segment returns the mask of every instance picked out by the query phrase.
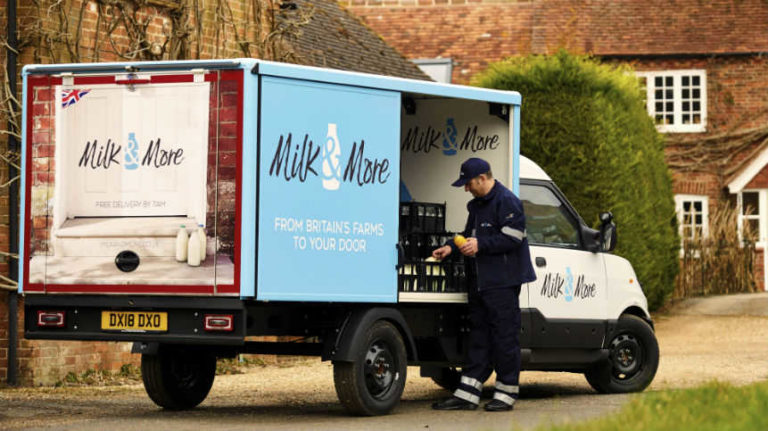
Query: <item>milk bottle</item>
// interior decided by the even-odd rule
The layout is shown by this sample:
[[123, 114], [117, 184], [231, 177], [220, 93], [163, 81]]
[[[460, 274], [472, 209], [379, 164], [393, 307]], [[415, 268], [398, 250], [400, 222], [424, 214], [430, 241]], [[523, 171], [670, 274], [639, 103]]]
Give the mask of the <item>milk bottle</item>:
[[322, 148], [322, 179], [323, 188], [327, 190], [337, 190], [340, 185], [341, 173], [340, 158], [341, 152], [340, 143], [337, 134], [337, 125], [333, 123], [329, 123], [326, 143]]
[[198, 230], [194, 230], [189, 238], [188, 247], [188, 255], [187, 262], [189, 266], [196, 267], [200, 265], [201, 259], [200, 240]]
[[206, 250], [207, 242], [205, 230], [203, 224], [199, 224], [198, 227], [198, 233], [200, 240], [200, 261], [202, 262], [205, 260], [206, 256]]
[[184, 262], [187, 260], [188, 244], [188, 238], [186, 229], [185, 225], [181, 225], [177, 233], [176, 240], [176, 260], [179, 262]]

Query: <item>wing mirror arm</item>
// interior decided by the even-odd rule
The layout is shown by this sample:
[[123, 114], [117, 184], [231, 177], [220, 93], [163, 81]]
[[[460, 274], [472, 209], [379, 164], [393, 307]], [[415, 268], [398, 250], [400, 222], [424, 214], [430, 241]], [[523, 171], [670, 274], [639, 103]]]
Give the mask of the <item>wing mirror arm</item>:
[[610, 252], [615, 249], [617, 238], [617, 232], [616, 225], [614, 222], [614, 217], [612, 213], [607, 211], [600, 214], [600, 245], [603, 252]]

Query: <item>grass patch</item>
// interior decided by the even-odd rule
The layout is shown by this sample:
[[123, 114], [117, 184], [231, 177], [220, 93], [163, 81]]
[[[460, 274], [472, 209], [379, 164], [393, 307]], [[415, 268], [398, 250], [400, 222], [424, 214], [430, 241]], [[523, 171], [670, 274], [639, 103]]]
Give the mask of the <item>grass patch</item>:
[[257, 367], [263, 367], [266, 365], [264, 361], [257, 356], [247, 355], [239, 355], [235, 358], [223, 358], [217, 360], [216, 375], [245, 374], [248, 368]]
[[702, 431], [741, 431], [768, 430], [768, 386], [768, 381], [746, 386], [736, 387], [726, 383], [713, 382], [697, 388], [649, 393], [635, 398], [617, 413], [607, 417], [581, 423], [538, 428], [547, 431], [636, 431], [689, 430]]
[[111, 372], [107, 370], [101, 370], [89, 369], [79, 374], [70, 371], [63, 379], [53, 385], [57, 387], [68, 386], [107, 386], [133, 384], [138, 383], [141, 379], [141, 373], [139, 368], [131, 364], [123, 364], [119, 371]]

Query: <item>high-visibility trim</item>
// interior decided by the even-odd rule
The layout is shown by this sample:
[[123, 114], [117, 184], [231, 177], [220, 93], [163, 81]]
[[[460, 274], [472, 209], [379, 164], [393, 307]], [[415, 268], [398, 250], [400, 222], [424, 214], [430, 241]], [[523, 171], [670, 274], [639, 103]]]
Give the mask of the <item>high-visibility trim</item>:
[[526, 237], [527, 237], [527, 233], [525, 231], [517, 230], [519, 229], [514, 229], [508, 226], [505, 226], [501, 228], [501, 233], [521, 241]]
[[502, 392], [496, 391], [494, 394], [494, 399], [499, 400], [509, 405], [513, 405], [515, 403], [516, 399]]
[[502, 383], [498, 381], [496, 381], [495, 386], [496, 389], [504, 392], [510, 394], [518, 394], [519, 392], [519, 386], [517, 385], [507, 385]]
[[472, 387], [479, 391], [482, 390], [483, 383], [478, 380], [470, 377], [464, 376], [462, 376], [460, 380], [461, 384], [464, 384]]
[[468, 392], [460, 389], [456, 389], [453, 395], [456, 397], [477, 405], [478, 404], [480, 399], [478, 395], [473, 395]]

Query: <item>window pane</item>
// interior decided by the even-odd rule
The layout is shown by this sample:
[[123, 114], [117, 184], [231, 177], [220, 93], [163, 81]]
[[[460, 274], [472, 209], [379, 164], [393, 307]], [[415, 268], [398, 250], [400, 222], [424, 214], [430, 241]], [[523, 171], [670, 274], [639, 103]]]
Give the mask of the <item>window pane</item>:
[[744, 233], [747, 233], [754, 238], [756, 238], [759, 234], [759, 220], [753, 219], [748, 219], [750, 220], [745, 220], [745, 224], [748, 230]]
[[658, 101], [658, 99], [663, 99], [663, 90], [659, 89], [655, 90], [655, 97]]
[[702, 201], [694, 201], [693, 206], [694, 204], [694, 210], [697, 212], [701, 212], [702, 210]]
[[691, 119], [690, 115], [683, 115], [682, 118], [682, 123], [685, 124], [690, 124], [691, 120]]
[[665, 86], [671, 87], [673, 84], [673, 77], [671, 76], [667, 76], [665, 79]]
[[673, 115], [670, 114], [665, 117], [665, 124], [672, 124], [673, 122]]
[[663, 81], [661, 76], [656, 76], [654, 80], [654, 83], [656, 87], [659, 87], [663, 85]]
[[667, 89], [665, 92], [665, 98], [668, 99], [672, 99], [673, 97], [673, 90], [671, 89]]
[[656, 112], [662, 112], [663, 110], [663, 104], [662, 102], [658, 102], [656, 103], [655, 104]]
[[667, 102], [666, 105], [666, 111], [671, 112], [673, 109], [673, 102]]
[[700, 89], [696, 88], [694, 88], [693, 91], [693, 97], [698, 99], [699, 97], [700, 99]]
[[682, 110], [688, 112], [686, 111], [690, 111], [690, 102], [683, 102], [682, 106]]
[[683, 210], [686, 212], [690, 212], [691, 208], [691, 201], [684, 201], [683, 204]]
[[700, 77], [698, 76], [693, 76], [693, 85], [698, 86], [700, 85]]
[[695, 224], [698, 226], [702, 226], [703, 224], [703, 214], [696, 214], [695, 217]]
[[695, 124], [699, 124], [701, 123], [701, 119], [700, 115], [696, 114], [698, 115], [694, 115], [694, 117], [693, 121]]
[[683, 89], [682, 92], [682, 97], [685, 98], [689, 98], [690, 96], [690, 90], [688, 89]]
[[742, 213], [745, 215], [757, 215], [759, 210], [758, 209], [759, 196], [757, 192], [744, 192], [742, 195]]
[[690, 81], [690, 80], [689, 76], [683, 76], [682, 79], [682, 85], [684, 86], [688, 86]]
[[570, 215], [563, 204], [553, 192], [545, 187], [541, 186], [520, 185], [520, 193], [526, 218], [526, 228], [528, 236], [530, 242], [536, 244], [546, 244], [567, 247], [576, 247], [580, 246], [576, 222]]
[[700, 102], [696, 101], [694, 101], [693, 104], [693, 110], [696, 111], [700, 111]]

